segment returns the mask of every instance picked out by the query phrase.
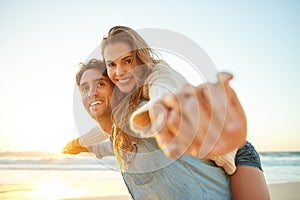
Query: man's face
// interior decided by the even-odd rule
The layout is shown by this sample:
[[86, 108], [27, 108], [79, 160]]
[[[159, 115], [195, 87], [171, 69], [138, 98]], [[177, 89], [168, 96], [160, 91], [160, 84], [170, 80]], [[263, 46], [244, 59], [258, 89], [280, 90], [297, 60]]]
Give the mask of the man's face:
[[102, 72], [96, 69], [87, 69], [83, 74], [80, 80], [80, 86], [79, 86], [82, 98], [82, 101], [86, 109], [91, 116], [93, 118], [98, 122], [106, 118], [111, 116], [111, 104], [112, 94], [114, 86], [112, 82], [105, 76], [102, 76]]

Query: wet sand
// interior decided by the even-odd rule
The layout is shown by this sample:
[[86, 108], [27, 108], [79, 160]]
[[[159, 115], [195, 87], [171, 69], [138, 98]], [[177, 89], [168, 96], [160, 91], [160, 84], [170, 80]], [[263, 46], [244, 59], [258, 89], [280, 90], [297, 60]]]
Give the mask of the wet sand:
[[[100, 183], [96, 185], [91, 184], [83, 185], [73, 185], [69, 191], [61, 191], [61, 196], [56, 193], [55, 199], [74, 200], [83, 200], [81, 199], [90, 200], [127, 200], [131, 199], [129, 195], [126, 187], [123, 182], [115, 180], [117, 181], [109, 181]], [[40, 191], [39, 188], [32, 187], [31, 185], [0, 185], [0, 199], [5, 200], [14, 200], [21, 199], [25, 200], [42, 199], [53, 199], [54, 197], [50, 190], [49, 194], [44, 190]], [[272, 200], [300, 200], [300, 182], [292, 182], [288, 183], [270, 184], [268, 185], [270, 192]]]

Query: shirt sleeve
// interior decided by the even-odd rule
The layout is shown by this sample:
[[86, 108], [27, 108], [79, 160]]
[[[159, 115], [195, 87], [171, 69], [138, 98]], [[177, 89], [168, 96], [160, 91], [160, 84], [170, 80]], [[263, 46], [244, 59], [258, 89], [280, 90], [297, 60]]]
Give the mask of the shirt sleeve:
[[93, 145], [103, 141], [107, 139], [108, 138], [108, 134], [104, 131], [98, 126], [95, 127], [90, 130], [90, 131], [85, 134], [81, 136], [80, 135], [79, 144], [84, 147], [89, 147]]
[[106, 140], [94, 145], [90, 147], [88, 147], [88, 149], [91, 153], [92, 151], [98, 159], [101, 159], [106, 156], [114, 156], [113, 148], [110, 140], [108, 139], [106, 139]]
[[145, 81], [145, 89], [148, 89], [149, 97], [149, 101], [143, 105], [133, 113], [130, 119], [130, 126], [133, 131], [139, 134], [144, 135], [151, 134], [151, 124], [141, 127], [134, 123], [135, 119], [139, 117], [148, 112], [151, 107], [166, 94], [173, 94], [179, 91], [182, 86], [188, 82], [183, 76], [173, 69], [165, 62], [161, 61], [155, 66], [152, 73], [148, 77]]

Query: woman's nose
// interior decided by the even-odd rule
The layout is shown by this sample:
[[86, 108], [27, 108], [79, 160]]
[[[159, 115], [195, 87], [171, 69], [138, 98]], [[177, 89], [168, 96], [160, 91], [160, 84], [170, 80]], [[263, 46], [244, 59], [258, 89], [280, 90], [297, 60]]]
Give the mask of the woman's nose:
[[117, 65], [116, 70], [116, 74], [119, 78], [120, 77], [124, 74], [125, 70], [124, 67], [120, 66], [122, 65]]

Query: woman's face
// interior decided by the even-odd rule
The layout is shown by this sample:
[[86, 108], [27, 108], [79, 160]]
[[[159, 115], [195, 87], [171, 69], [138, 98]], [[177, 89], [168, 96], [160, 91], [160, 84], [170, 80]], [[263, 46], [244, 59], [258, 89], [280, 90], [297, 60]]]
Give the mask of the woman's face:
[[142, 63], [133, 64], [133, 60], [138, 60], [134, 59], [134, 55], [130, 46], [125, 42], [119, 41], [121, 42], [110, 43], [105, 47], [104, 52], [104, 58], [106, 63], [108, 75], [111, 80], [122, 92], [127, 93], [133, 91], [136, 87], [138, 82], [135, 77], [141, 78], [142, 74], [142, 70], [136, 68], [133, 73], [133, 68], [138, 66]]

